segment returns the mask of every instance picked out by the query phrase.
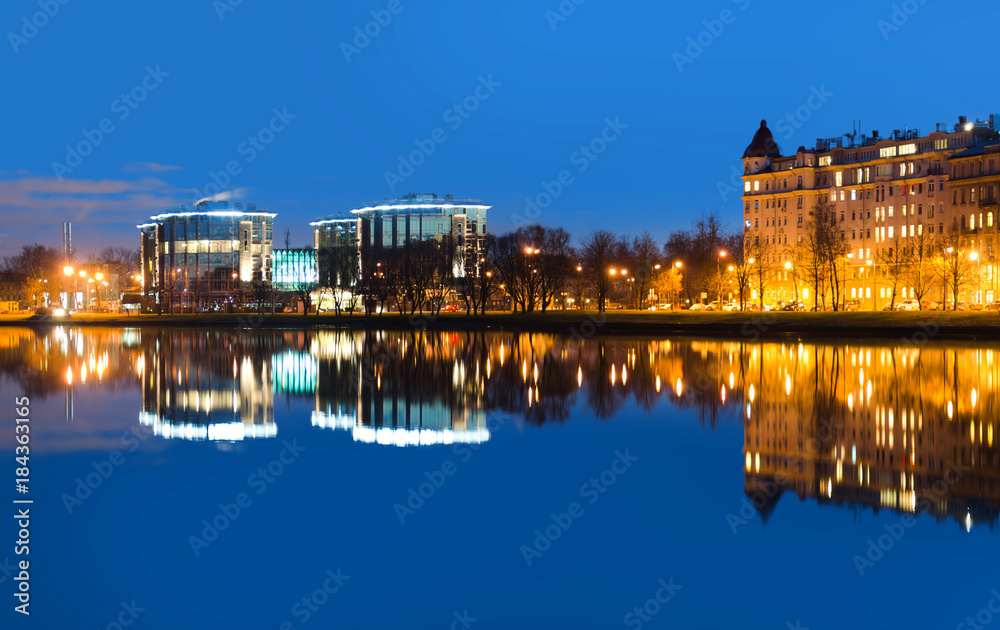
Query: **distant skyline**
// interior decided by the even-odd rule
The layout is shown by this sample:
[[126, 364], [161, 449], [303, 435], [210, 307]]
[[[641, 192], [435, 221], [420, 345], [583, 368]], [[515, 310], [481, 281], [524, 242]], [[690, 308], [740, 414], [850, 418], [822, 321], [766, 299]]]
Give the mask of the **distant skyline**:
[[83, 256], [111, 245], [139, 245], [138, 223], [167, 208], [216, 192], [275, 211], [275, 243], [290, 229], [293, 247], [311, 244], [310, 220], [414, 192], [480, 199], [490, 206], [489, 231], [506, 232], [524, 218], [567, 229], [576, 239], [597, 228], [635, 235], [647, 229], [661, 244], [672, 230], [688, 228], [699, 212], [717, 210], [732, 230], [740, 227], [739, 157], [765, 118], [784, 154], [849, 131], [860, 118], [859, 134], [916, 127], [925, 135], [939, 122], [950, 128], [962, 114], [975, 121], [1000, 111], [1000, 86], [988, 80], [989, 38], [972, 34], [973, 23], [992, 24], [999, 8], [985, 0], [961, 4], [850, 1], [830, 5], [732, 0], [677, 5], [643, 0], [626, 6], [590, 0], [514, 1], [491, 5], [403, 0], [310, 2], [278, 7], [234, 0], [186, 0], [154, 6], [112, 0], [98, 6], [66, 0], [13, 0], [0, 6], [0, 28], [5, 36], [0, 71], [7, 92], [0, 164], [0, 257], [33, 242], [61, 248], [61, 221], [72, 221], [74, 245]]

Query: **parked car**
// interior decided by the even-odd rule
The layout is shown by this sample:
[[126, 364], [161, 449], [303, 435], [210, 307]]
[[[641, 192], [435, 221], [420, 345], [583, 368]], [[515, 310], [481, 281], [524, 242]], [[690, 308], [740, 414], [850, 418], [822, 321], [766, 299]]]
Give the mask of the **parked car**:
[[941, 310], [941, 304], [934, 301], [926, 300], [921, 303], [921, 310]]
[[856, 311], [860, 310], [861, 306], [861, 301], [858, 299], [849, 299], [844, 302], [843, 310], [848, 311]]
[[896, 310], [906, 310], [904, 311], [920, 310], [920, 304], [917, 300], [913, 299], [909, 299], [902, 301], [896, 306]]
[[689, 310], [694, 311], [698, 311], [707, 310], [705, 306], [699, 303], [695, 303], [691, 305], [690, 304]]
[[780, 310], [785, 311], [801, 311], [805, 310], [804, 304], [800, 301], [789, 301], [782, 306]]
[[995, 300], [985, 306], [985, 310], [994, 311], [1000, 311], [1000, 300]]
[[446, 305], [441, 309], [442, 311], [443, 312], [456, 312], [460, 309], [459, 305], [455, 304], [448, 304], [450, 305]]
[[736, 302], [730, 302], [722, 304], [721, 310], [728, 312], [741, 310], [740, 308], [740, 304]]
[[704, 308], [708, 311], [712, 311], [721, 310], [721, 305], [718, 300], [714, 300], [707, 304]]

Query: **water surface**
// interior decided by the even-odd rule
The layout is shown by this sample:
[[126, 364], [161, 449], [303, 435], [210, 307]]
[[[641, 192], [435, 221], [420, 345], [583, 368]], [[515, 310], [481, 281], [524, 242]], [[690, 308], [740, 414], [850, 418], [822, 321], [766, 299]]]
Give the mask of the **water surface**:
[[[826, 343], [598, 337], [582, 341], [547, 334], [113, 329], [0, 329], [0, 385], [6, 406], [0, 449], [14, 459], [14, 397], [31, 398], [31, 624], [47, 628], [104, 628], [133, 611], [141, 628], [616, 628], [787, 628], [953, 627], [988, 607], [997, 579], [998, 539], [992, 534], [1000, 506], [1000, 462], [995, 437], [1000, 376], [1000, 345], [976, 343]], [[15, 530], [8, 519], [0, 559], [15, 564]], [[15, 577], [0, 569], [0, 583], [12, 594]], [[22, 623], [11, 596], [3, 615]]]

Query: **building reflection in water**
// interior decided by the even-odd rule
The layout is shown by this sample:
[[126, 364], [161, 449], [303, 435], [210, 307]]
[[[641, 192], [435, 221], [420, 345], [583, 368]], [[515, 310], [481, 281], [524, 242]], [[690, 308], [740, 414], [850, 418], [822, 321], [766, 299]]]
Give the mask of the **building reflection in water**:
[[388, 332], [320, 331], [312, 341], [311, 352], [319, 367], [312, 424], [318, 427], [350, 431], [355, 441], [401, 446], [486, 442], [490, 436], [483, 396], [484, 368], [479, 361], [469, 362], [464, 354], [471, 349], [448, 335]]
[[274, 383], [271, 359], [274, 353], [276, 340], [270, 335], [241, 334], [215, 331], [181, 334], [164, 329], [143, 334], [144, 359], [140, 367], [142, 398], [141, 424], [152, 427], [154, 434], [161, 437], [194, 440], [227, 441], [273, 437], [278, 434], [273, 414]]
[[742, 363], [747, 376], [744, 449], [745, 489], [765, 518], [785, 491], [823, 503], [932, 514], [940, 520], [950, 517], [967, 529], [982, 521], [993, 527], [1000, 509], [1000, 460], [994, 441], [997, 417], [997, 389], [1000, 377], [995, 350], [959, 344], [943, 347], [763, 344], [752, 347]]
[[611, 419], [628, 404], [650, 413], [659, 403], [686, 410], [710, 428], [726, 422], [743, 422], [744, 446], [740, 461], [718, 463], [743, 468], [746, 494], [766, 521], [785, 494], [793, 493], [801, 499], [858, 510], [928, 513], [970, 527], [995, 524], [1000, 507], [1000, 436], [996, 436], [1000, 382], [1000, 345], [942, 344], [911, 345], [594, 338], [589, 340], [525, 333], [386, 331], [182, 331], [147, 329], [0, 328], [0, 373], [30, 396], [65, 395], [70, 418], [74, 391], [86, 387], [112, 391], [141, 383], [141, 421], [163, 438], [231, 441], [276, 436], [274, 398], [283, 396], [310, 404], [313, 427], [348, 432], [355, 441], [404, 446], [488, 441], [491, 413], [521, 416], [531, 425], [565, 422], [574, 408], [587, 408], [596, 419]]

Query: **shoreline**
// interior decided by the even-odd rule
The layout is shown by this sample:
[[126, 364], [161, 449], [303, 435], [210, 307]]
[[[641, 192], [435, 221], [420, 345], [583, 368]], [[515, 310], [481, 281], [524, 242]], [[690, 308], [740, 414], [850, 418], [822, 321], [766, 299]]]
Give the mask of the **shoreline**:
[[64, 319], [31, 320], [29, 316], [0, 315], [0, 327], [46, 328], [56, 326], [105, 327], [218, 328], [240, 329], [255, 328], [304, 330], [330, 328], [403, 330], [420, 329], [443, 331], [535, 332], [588, 337], [600, 335], [662, 336], [845, 338], [851, 337], [912, 339], [946, 338], [1000, 340], [1000, 313], [980, 311], [842, 312], [740, 312], [718, 313], [615, 311], [602, 314], [595, 311], [555, 311], [529, 314], [492, 313], [468, 316], [462, 313], [400, 315], [394, 314], [367, 316], [360, 315], [244, 314], [203, 314], [151, 315], [83, 314]]

